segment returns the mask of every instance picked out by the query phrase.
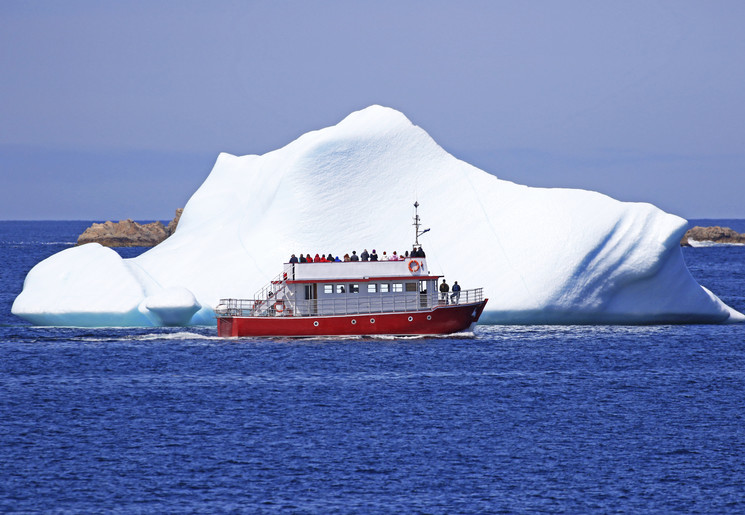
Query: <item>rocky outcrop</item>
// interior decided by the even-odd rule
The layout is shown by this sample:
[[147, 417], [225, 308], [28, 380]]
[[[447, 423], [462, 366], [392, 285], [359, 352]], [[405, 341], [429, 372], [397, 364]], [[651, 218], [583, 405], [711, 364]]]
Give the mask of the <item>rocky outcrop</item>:
[[737, 232], [730, 228], [717, 226], [707, 227], [696, 226], [686, 232], [681, 241], [681, 246], [692, 246], [689, 240], [700, 242], [704, 241], [725, 244], [745, 244], [745, 235]]
[[78, 238], [77, 245], [95, 242], [108, 247], [151, 247], [158, 244], [174, 233], [183, 210], [179, 208], [173, 220], [166, 227], [160, 221], [147, 224], [140, 224], [130, 219], [117, 222], [106, 221], [105, 223], [95, 223], [84, 231]]
[[172, 235], [175, 231], [183, 211], [183, 208], [178, 208], [176, 211], [175, 216], [168, 224], [165, 229], [168, 236]]

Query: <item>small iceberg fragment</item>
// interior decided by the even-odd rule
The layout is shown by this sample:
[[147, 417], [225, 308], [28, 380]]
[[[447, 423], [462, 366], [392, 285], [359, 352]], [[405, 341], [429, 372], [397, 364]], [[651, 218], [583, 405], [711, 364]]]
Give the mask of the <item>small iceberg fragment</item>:
[[142, 312], [151, 317], [155, 325], [164, 326], [184, 326], [189, 324], [193, 315], [201, 309], [201, 305], [196, 299], [192, 292], [185, 288], [181, 287], [173, 287], [164, 290], [154, 295], [149, 296], [144, 299], [140, 307]]
[[52, 325], [85, 327], [112, 326], [153, 326], [148, 317], [138, 309], [144, 294], [143, 284], [133, 274], [123, 259], [113, 250], [96, 243], [92, 243], [64, 250], [37, 264], [27, 275], [22, 293], [14, 300], [12, 312], [37, 325]]

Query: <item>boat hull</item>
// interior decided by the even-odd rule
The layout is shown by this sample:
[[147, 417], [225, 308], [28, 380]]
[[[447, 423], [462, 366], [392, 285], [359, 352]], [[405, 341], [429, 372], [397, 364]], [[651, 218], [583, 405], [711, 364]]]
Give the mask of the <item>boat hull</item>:
[[252, 317], [228, 316], [218, 317], [217, 322], [218, 336], [223, 337], [305, 337], [328, 336], [365, 336], [386, 335], [403, 336], [448, 334], [465, 331], [473, 324], [477, 322], [488, 300], [484, 298], [482, 302], [443, 306], [437, 306], [430, 310], [424, 311], [326, 316], [298, 316]]

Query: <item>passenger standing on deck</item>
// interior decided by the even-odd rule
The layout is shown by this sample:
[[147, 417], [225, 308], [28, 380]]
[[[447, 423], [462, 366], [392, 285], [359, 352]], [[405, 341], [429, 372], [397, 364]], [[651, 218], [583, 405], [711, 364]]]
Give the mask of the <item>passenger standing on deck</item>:
[[297, 263], [299, 262], [298, 259], [295, 254], [292, 254], [290, 259], [289, 262], [290, 263]]
[[350, 261], [359, 261], [359, 257], [357, 256], [356, 251], [353, 250], [351, 257], [350, 256]]
[[313, 260], [314, 264], [315, 263], [321, 262], [321, 256], [320, 258], [319, 254], [316, 254]]
[[441, 300], [444, 300], [446, 304], [447, 302], [448, 304], [448, 294], [450, 289], [448, 284], [447, 284], [445, 279], [443, 279], [443, 281], [439, 288], [439, 290], [441, 293]]
[[457, 281], [455, 281], [452, 287], [452, 291], [451, 300], [453, 300], [455, 304], [459, 303], [461, 288]]
[[370, 254], [370, 261], [378, 261], [378, 256], [375, 249], [373, 249], [372, 252], [372, 254]]
[[361, 261], [368, 261], [369, 257], [369, 253], [368, 253], [367, 249], [364, 249], [361, 255]]
[[305, 256], [301, 254], [299, 260], [300, 263], [306, 263], [307, 261], [306, 257]]
[[387, 255], [386, 251], [383, 251], [383, 253], [380, 259], [382, 261], [388, 261], [389, 259]]

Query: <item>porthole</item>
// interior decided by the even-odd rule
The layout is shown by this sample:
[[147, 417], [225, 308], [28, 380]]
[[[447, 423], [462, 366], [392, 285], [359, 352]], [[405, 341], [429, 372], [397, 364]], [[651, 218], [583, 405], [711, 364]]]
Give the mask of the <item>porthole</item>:
[[354, 326], [357, 322], [356, 319], [352, 319], [351, 322]]
[[314, 321], [313, 325], [316, 327], [320, 326], [319, 325], [319, 322], [318, 321]]
[[409, 316], [408, 319], [409, 322], [412, 322], [413, 321], [413, 317], [411, 316]]
[[427, 315], [427, 320], [431, 320], [432, 316], [431, 318], [431, 315]]
[[371, 318], [370, 321], [371, 324], [374, 324], [375, 323], [375, 319], [373, 318]]

